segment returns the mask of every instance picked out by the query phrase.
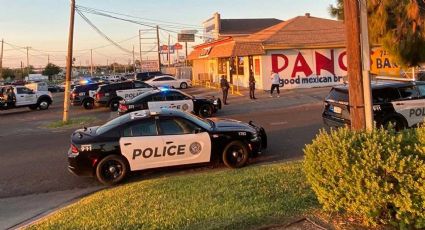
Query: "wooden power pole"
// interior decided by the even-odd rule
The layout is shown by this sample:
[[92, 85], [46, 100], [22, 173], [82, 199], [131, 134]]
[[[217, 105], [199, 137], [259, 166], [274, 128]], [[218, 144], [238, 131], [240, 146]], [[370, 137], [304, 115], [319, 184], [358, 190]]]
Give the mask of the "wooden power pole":
[[158, 49], [157, 47], [158, 59], [158, 70], [161, 71], [161, 61], [160, 46], [159, 31], [159, 26], [156, 26], [157, 40], [157, 45]]
[[3, 53], [4, 41], [2, 38], [1, 42], [1, 46], [0, 57], [0, 78], [2, 78], [3, 74], [2, 76], [3, 68]]
[[141, 31], [139, 28], [139, 50], [140, 66], [140, 70], [138, 71], [142, 72], [142, 51], [141, 36]]
[[365, 123], [365, 109], [363, 93], [362, 68], [360, 38], [359, 2], [356, 0], [344, 0], [344, 16], [346, 28], [347, 46], [347, 58], [349, 82], [349, 100], [350, 112], [351, 128], [354, 130], [364, 130], [366, 126]]
[[135, 48], [133, 44], [133, 48], [132, 52], [133, 56], [132, 54], [133, 61], [132, 59], [133, 63], [133, 73], [135, 74], [136, 73], [136, 69], [135, 56]]
[[90, 52], [91, 52], [90, 63], [91, 67], [90, 65], [90, 73], [93, 78], [93, 53], [91, 48]]
[[63, 122], [67, 123], [69, 119], [69, 113], [68, 115], [70, 104], [70, 97], [69, 99], [71, 80], [72, 69], [73, 59], [73, 42], [74, 24], [75, 4], [75, 0], [71, 0], [71, 6], [69, 30], [68, 45], [68, 51], [66, 63], [66, 83], [64, 97], [64, 101]]

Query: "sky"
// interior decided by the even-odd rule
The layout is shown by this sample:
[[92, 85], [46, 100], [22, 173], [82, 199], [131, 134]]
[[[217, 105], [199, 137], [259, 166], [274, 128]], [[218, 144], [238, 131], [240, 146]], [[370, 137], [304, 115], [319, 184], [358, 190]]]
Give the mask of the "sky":
[[[214, 0], [92, 0], [76, 0], [76, 5], [117, 13], [130, 15], [126, 17], [144, 24], [153, 25], [160, 24], [161, 27], [174, 31], [179, 31], [183, 29], [201, 29], [202, 22], [211, 17], [215, 11], [220, 13], [222, 19], [241, 18], [274, 18], [285, 20], [308, 13], [315, 17], [330, 18], [327, 8], [330, 4], [334, 4], [335, 0]], [[51, 62], [61, 66], [65, 66], [70, 12], [70, 0], [0, 0], [0, 38], [5, 40], [3, 65], [7, 67], [19, 67], [21, 62], [26, 65], [26, 51], [25, 47], [29, 47], [29, 64], [38, 67], [46, 66], [49, 57]], [[76, 64], [88, 65], [90, 58], [90, 49], [95, 48], [93, 52], [93, 63], [99, 65], [104, 65], [111, 62], [126, 63], [132, 60], [132, 54], [111, 45], [111, 43], [97, 33], [76, 12], [75, 19], [74, 44], [74, 55]], [[132, 51], [133, 45], [138, 53], [139, 46], [138, 35], [139, 29], [144, 30], [142, 37], [150, 38], [155, 37], [154, 31], [146, 31], [149, 27], [83, 12], [90, 21], [112, 40], [119, 43], [125, 50]], [[153, 58], [154, 53], [143, 53], [154, 48], [153, 40], [145, 39], [142, 45], [142, 57]], [[171, 44], [175, 44], [177, 35], [174, 33], [162, 30], [160, 34], [161, 43], [167, 44], [168, 33], [171, 37]], [[196, 42], [188, 45], [198, 44], [202, 41], [198, 38]]]

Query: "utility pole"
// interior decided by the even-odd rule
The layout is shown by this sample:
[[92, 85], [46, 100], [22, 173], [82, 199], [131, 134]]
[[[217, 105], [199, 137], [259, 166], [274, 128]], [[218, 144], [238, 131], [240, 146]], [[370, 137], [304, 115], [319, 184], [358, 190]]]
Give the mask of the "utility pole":
[[48, 53], [48, 60], [47, 64], [51, 63], [50, 62], [50, 55]]
[[362, 75], [363, 77], [363, 91], [364, 95], [365, 115], [365, 126], [367, 131], [371, 131], [374, 127], [373, 117], [372, 102], [371, 84], [370, 75], [370, 51], [368, 30], [367, 13], [367, 0], [360, 0], [360, 17], [361, 39], [361, 43], [363, 67]]
[[365, 111], [363, 87], [362, 74], [361, 52], [360, 41], [359, 2], [356, 0], [344, 0], [344, 9], [347, 43], [347, 58], [349, 82], [349, 100], [350, 112], [351, 128], [354, 130], [363, 130], [366, 128], [365, 121]]
[[136, 69], [135, 58], [135, 48], [133, 44], [133, 72], [136, 73]]
[[71, 80], [72, 69], [73, 59], [73, 44], [74, 24], [75, 4], [75, 0], [71, 0], [71, 5], [69, 30], [68, 45], [68, 53], [66, 63], [67, 64], [66, 69], [66, 83], [64, 97], [64, 104], [63, 119], [63, 123], [67, 123], [69, 119], [69, 115], [68, 113], [70, 105], [70, 99], [69, 99]]
[[168, 50], [167, 55], [168, 63], [168, 67], [170, 67], [171, 63], [171, 59], [170, 52], [171, 48], [170, 43], [170, 34], [168, 34]]
[[3, 51], [4, 41], [2, 38], [1, 42], [1, 46], [0, 57], [0, 78], [2, 78], [3, 74], [2, 76], [3, 68]]
[[140, 66], [140, 72], [142, 72], [142, 51], [141, 36], [141, 31], [139, 28], [139, 50]]
[[158, 70], [161, 71], [161, 62], [160, 47], [159, 31], [159, 26], [156, 26], [157, 39], [157, 43], [158, 49], [157, 47], [158, 59]]
[[91, 54], [91, 59], [90, 63], [91, 61], [90, 65], [91, 65], [90, 69], [90, 73], [93, 78], [93, 51], [92, 53], [93, 50], [92, 49], [90, 50]]
[[30, 71], [29, 56], [29, 48], [31, 48], [27, 46], [26, 48], [26, 52], [27, 66], [27, 71], [29, 77]]
[[187, 60], [188, 54], [188, 49], [187, 42], [185, 42], [185, 66], [189, 65], [188, 64]]

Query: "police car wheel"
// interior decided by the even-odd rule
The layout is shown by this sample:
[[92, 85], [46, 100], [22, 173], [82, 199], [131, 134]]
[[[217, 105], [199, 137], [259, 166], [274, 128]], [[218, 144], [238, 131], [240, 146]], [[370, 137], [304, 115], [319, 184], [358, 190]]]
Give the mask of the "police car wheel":
[[200, 108], [198, 113], [200, 117], [211, 117], [212, 115], [212, 107], [209, 105], [202, 105]]
[[249, 152], [247, 146], [243, 142], [239, 141], [231, 141], [225, 148], [223, 152], [223, 161], [226, 166], [232, 168], [238, 168], [243, 167], [247, 163], [249, 156]]
[[96, 176], [99, 182], [106, 185], [114, 185], [122, 181], [126, 176], [128, 172], [128, 168], [127, 163], [121, 156], [115, 155], [109, 155], [101, 160], [97, 166], [96, 169]]
[[111, 101], [110, 106], [110, 110], [113, 111], [117, 111], [119, 106], [119, 101], [117, 100], [113, 100], [115, 101]]
[[88, 110], [93, 109], [94, 107], [94, 101], [92, 100], [85, 100], [83, 103], [83, 107]]
[[180, 88], [182, 89], [186, 89], [188, 85], [186, 85], [188, 84], [184, 82], [180, 84]]
[[39, 109], [42, 110], [46, 110], [48, 109], [50, 104], [49, 103], [47, 100], [41, 100], [38, 104]]

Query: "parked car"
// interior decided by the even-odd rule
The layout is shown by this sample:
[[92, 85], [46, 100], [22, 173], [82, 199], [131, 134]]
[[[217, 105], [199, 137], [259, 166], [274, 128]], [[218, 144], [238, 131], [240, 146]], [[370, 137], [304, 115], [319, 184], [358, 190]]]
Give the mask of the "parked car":
[[126, 81], [117, 83], [113, 83], [105, 85], [100, 85], [96, 92], [95, 97], [95, 105], [105, 107], [109, 107], [111, 111], [117, 111], [119, 105], [119, 101], [124, 99], [128, 100], [133, 98], [143, 93], [154, 89], [151, 85], [150, 85], [140, 81], [132, 80], [134, 81]]
[[86, 109], [93, 109], [95, 101], [94, 96], [99, 86], [99, 83], [92, 83], [90, 84], [82, 85], [78, 85], [74, 87], [74, 88], [71, 92], [70, 98], [72, 106], [82, 106]]
[[[378, 127], [381, 126], [387, 127], [392, 123], [397, 131], [410, 127], [414, 127], [424, 122], [425, 114], [425, 82], [421, 81], [402, 81], [378, 80], [371, 83], [373, 107], [373, 117]], [[339, 127], [351, 124], [350, 117], [350, 110], [348, 89], [348, 85], [333, 87], [325, 99], [325, 104], [322, 116], [325, 124], [331, 127]]]
[[134, 111], [148, 109], [152, 112], [159, 111], [163, 108], [168, 108], [177, 109], [193, 113], [202, 117], [210, 117], [218, 111], [221, 107], [221, 99], [213, 97], [207, 98], [197, 97], [189, 95], [179, 90], [173, 89], [158, 89], [156, 90], [148, 91], [130, 100], [126, 100], [120, 101], [119, 109], [118, 110], [119, 114], [123, 114], [128, 113]]
[[[35, 91], [25, 86], [19, 86], [5, 86], [0, 87], [0, 110], [7, 110], [19, 108], [24, 107], [28, 107], [32, 110], [40, 109], [41, 110], [47, 110], [52, 103], [53, 102], [51, 93], [47, 91]], [[16, 103], [11, 103], [7, 100], [6, 95], [6, 90], [11, 87], [12, 87], [16, 97]]]
[[183, 111], [168, 109], [164, 109], [159, 112], [152, 112], [145, 110], [130, 113], [114, 119], [101, 126], [87, 128], [76, 130], [71, 136], [71, 145], [68, 151], [68, 169], [75, 174], [81, 176], [95, 176], [99, 182], [108, 185], [114, 185], [124, 180], [130, 171], [194, 164], [222, 161], [229, 168], [239, 168], [245, 166], [251, 158], [255, 157], [267, 148], [267, 136], [264, 128], [255, 125], [251, 122], [247, 123], [235, 120], [214, 118], [215, 119], [203, 119]]
[[177, 79], [173, 77], [169, 76], [158, 76], [146, 81], [145, 82], [153, 86], [159, 87], [163, 87], [176, 88], [185, 89], [192, 86], [192, 84], [191, 80], [187, 79]]
[[146, 81], [158, 76], [170, 76], [172, 75], [164, 74], [163, 73], [159, 71], [155, 71], [153, 72], [144, 72], [136, 73], [135, 79], [138, 80], [142, 81]]

